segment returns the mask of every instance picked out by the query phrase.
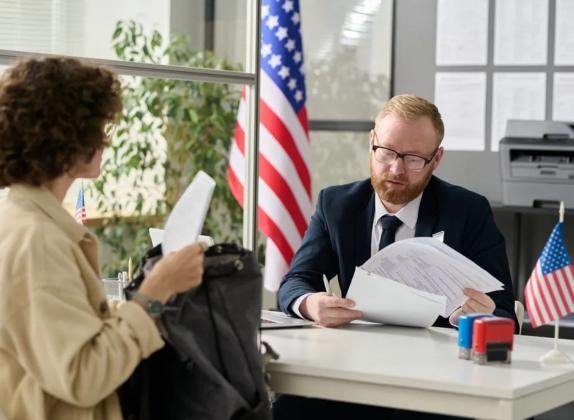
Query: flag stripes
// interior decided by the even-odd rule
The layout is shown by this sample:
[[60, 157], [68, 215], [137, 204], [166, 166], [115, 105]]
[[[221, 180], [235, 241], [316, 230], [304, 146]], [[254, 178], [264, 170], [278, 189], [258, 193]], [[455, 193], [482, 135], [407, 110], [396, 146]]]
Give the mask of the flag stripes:
[[525, 289], [525, 301], [528, 313], [534, 328], [574, 312], [574, 269], [572, 265], [563, 240], [562, 223], [558, 223], [554, 229], [549, 240], [530, 277]]
[[85, 225], [87, 222], [87, 216], [85, 207], [84, 192], [83, 187], [81, 187], [77, 195], [76, 206], [74, 216], [75, 222]]
[[[260, 85], [260, 134], [259, 157], [258, 210], [259, 228], [267, 238], [265, 265], [265, 286], [271, 290], [276, 290], [294, 254], [300, 245], [312, 212], [310, 160], [311, 152], [308, 134], [308, 124], [305, 103], [305, 85], [303, 73], [302, 45], [300, 30], [299, 2], [295, 0], [262, 0], [262, 35]], [[239, 203], [243, 205], [245, 134], [245, 95], [243, 94], [240, 102], [228, 168], [228, 181], [232, 193]]]

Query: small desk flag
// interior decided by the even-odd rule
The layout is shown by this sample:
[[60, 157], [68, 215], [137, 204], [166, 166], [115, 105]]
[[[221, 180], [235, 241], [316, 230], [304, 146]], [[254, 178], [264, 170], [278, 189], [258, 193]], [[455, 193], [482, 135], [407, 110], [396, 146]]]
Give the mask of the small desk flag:
[[85, 206], [84, 195], [84, 191], [82, 186], [78, 192], [76, 204], [76, 208], [74, 216], [75, 220], [79, 223], [83, 225], [87, 224], [87, 218]]
[[559, 222], [554, 228], [532, 273], [525, 288], [525, 299], [527, 311], [533, 327], [537, 327], [574, 312], [574, 269], [564, 241], [563, 230], [563, 223]]

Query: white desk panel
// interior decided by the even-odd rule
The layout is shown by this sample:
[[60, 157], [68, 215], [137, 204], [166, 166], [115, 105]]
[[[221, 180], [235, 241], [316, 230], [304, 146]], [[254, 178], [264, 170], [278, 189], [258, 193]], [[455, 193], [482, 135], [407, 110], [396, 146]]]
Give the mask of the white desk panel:
[[[344, 328], [328, 329], [319, 327], [265, 332], [262, 337], [280, 354], [279, 360], [269, 364], [268, 371], [271, 376], [271, 386], [275, 392], [351, 402], [481, 418], [520, 419], [540, 413], [574, 400], [574, 366], [551, 367], [540, 365], [538, 358], [553, 347], [552, 339], [536, 337], [516, 336], [511, 364], [477, 365], [470, 361], [458, 359], [457, 331], [443, 328], [420, 329], [372, 325], [352, 325]], [[574, 358], [574, 342], [560, 340], [560, 348]]]

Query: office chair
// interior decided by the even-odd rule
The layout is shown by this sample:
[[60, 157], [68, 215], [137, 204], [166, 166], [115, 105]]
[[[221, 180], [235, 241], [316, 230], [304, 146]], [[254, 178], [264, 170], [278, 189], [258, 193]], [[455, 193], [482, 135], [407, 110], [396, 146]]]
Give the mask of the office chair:
[[519, 333], [517, 334], [521, 334], [523, 321], [524, 319], [524, 306], [520, 301], [516, 300], [515, 301], [515, 311], [519, 326]]

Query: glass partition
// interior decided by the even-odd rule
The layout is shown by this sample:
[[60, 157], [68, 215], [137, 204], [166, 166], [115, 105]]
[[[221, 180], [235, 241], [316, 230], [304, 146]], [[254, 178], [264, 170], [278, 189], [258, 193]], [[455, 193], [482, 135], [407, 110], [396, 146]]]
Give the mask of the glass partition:
[[311, 131], [310, 136], [312, 152], [312, 192], [315, 199], [322, 188], [329, 186], [351, 182], [369, 177], [368, 142], [368, 132], [322, 131]]
[[[246, 0], [204, 1], [173, 0], [169, 1], [148, 0], [20, 0], [16, 1], [0, 1], [0, 49], [28, 52], [57, 54], [104, 59], [126, 59], [130, 61], [142, 61], [143, 55], [131, 59], [119, 57], [118, 52], [113, 46], [114, 33], [125, 44], [139, 45], [137, 36], [139, 29], [150, 36], [154, 31], [158, 32], [164, 48], [171, 37], [183, 38], [196, 52], [212, 51], [217, 43], [233, 43], [245, 52]], [[237, 48], [219, 48], [220, 52], [230, 51], [230, 55], [225, 57], [245, 69], [245, 54], [232, 54]], [[212, 62], [205, 61], [197, 64], [203, 67], [214, 67]], [[126, 23], [125, 28], [117, 32], [118, 21]], [[215, 33], [225, 34], [225, 39], [217, 40]], [[131, 21], [136, 24], [133, 30], [126, 24]], [[226, 7], [219, 6], [215, 8], [218, 3], [226, 3]], [[188, 65], [175, 61], [169, 64]]]
[[121, 119], [114, 128], [110, 146], [104, 152], [101, 176], [96, 180], [77, 180], [67, 194], [64, 205], [73, 212], [79, 188], [85, 188], [85, 203], [88, 220], [107, 249], [105, 273], [112, 276], [126, 266], [128, 257], [139, 258], [151, 245], [148, 228], [163, 228], [168, 214], [198, 171], [203, 170], [216, 180], [216, 185], [202, 234], [210, 236], [217, 242], [241, 242], [243, 219], [242, 210], [231, 194], [226, 175], [231, 144], [242, 86], [234, 85], [122, 76], [124, 108]]
[[301, 0], [301, 14], [306, 70], [307, 95], [309, 116], [310, 120], [372, 120], [376, 114], [378, 107], [388, 99], [390, 92], [392, 45], [392, 0]]

